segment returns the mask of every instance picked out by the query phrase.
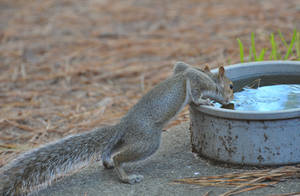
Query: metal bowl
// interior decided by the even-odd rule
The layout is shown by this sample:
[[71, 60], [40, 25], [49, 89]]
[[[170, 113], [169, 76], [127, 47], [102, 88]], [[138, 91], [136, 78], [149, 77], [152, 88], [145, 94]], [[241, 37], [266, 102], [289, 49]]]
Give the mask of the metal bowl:
[[[238, 111], [207, 106], [200, 106], [190, 105], [190, 111], [191, 125], [190, 123], [192, 150], [200, 155], [200, 156], [223, 162], [230, 163], [247, 165], [264, 166], [283, 165], [300, 163], [300, 108], [285, 110], [265, 112], [247, 111]], [[261, 86], [276, 84], [300, 84], [300, 61], [265, 61], [263, 62], [258, 62], [239, 64], [226, 67], [226, 75], [234, 82], [234, 90], [237, 91], [247, 84], [259, 79]]]

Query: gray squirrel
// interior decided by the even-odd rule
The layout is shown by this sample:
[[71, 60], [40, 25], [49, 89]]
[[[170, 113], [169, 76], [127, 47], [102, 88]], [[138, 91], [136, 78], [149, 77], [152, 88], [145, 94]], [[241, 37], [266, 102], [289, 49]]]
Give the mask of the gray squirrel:
[[95, 129], [89, 132], [70, 136], [30, 151], [21, 155], [11, 162], [0, 169], [0, 194], [3, 196], [14, 196], [28, 195], [37, 191], [49, 185], [54, 180], [91, 163], [101, 159], [105, 168], [114, 168], [121, 182], [132, 184], [137, 183], [143, 180], [143, 176], [135, 174], [128, 175], [122, 167], [124, 163], [133, 162], [145, 159], [154, 153], [159, 148], [161, 137], [163, 127], [183, 109], [188, 104], [192, 103], [196, 105], [211, 105], [210, 100], [214, 100], [223, 104], [228, 104], [233, 98], [233, 84], [225, 75], [225, 69], [221, 66], [216, 74], [211, 73], [209, 67], [206, 66], [203, 71], [198, 68], [193, 67], [181, 62], [177, 62], [174, 66], [174, 74], [156, 86], [140, 99], [138, 103], [132, 107], [126, 115], [115, 125]]

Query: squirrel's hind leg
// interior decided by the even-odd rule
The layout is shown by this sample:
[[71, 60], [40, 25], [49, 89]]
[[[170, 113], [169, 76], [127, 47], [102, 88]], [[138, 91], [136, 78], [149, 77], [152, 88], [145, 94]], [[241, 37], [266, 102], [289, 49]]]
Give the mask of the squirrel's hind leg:
[[119, 151], [123, 144], [123, 140], [121, 140], [123, 134], [119, 132], [112, 137], [106, 146], [105, 146], [101, 156], [103, 166], [107, 169], [112, 169], [115, 167], [112, 158], [112, 154]]
[[137, 183], [142, 181], [144, 177], [141, 175], [134, 174], [128, 175], [123, 168], [123, 164], [125, 163], [132, 162], [145, 159], [150, 156], [157, 151], [158, 148], [160, 143], [161, 131], [157, 132], [155, 130], [156, 134], [151, 135], [145, 135], [139, 140], [137, 140], [133, 143], [130, 142], [123, 145], [115, 155], [114, 153], [113, 159], [115, 170], [118, 176], [122, 182], [132, 184]]
[[102, 160], [103, 166], [107, 169], [111, 169], [115, 168], [115, 166], [114, 162], [112, 158], [112, 154], [117, 154], [115, 153], [119, 152], [122, 147], [123, 143], [121, 139], [111, 150], [107, 150], [102, 153]]

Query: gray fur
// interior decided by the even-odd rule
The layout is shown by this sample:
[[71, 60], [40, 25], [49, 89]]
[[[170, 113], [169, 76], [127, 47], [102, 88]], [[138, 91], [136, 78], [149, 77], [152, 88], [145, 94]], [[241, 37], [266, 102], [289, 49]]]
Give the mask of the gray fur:
[[55, 179], [65, 175], [69, 172], [81, 168], [98, 159], [102, 148], [115, 131], [114, 127], [107, 127], [103, 128], [99, 128], [87, 133], [70, 136], [56, 142], [54, 142], [28, 152], [20, 156], [11, 163], [0, 169], [0, 195], [26, 195], [33, 191], [36, 191], [47, 186]]

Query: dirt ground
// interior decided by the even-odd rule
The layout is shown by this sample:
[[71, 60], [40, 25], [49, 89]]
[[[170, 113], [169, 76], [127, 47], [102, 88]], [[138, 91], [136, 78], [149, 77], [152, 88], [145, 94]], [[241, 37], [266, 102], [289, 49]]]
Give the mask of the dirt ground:
[[[214, 0], [126, 0], [120, 1], [108, 0], [0, 0], [0, 167], [19, 153], [44, 143], [75, 133], [86, 131], [98, 126], [115, 123], [145, 92], [171, 74], [173, 63], [179, 60], [198, 66], [208, 63], [211, 67], [215, 67], [239, 62], [239, 50], [236, 38], [240, 38], [246, 46], [250, 46], [250, 33], [255, 32], [257, 48], [269, 47], [268, 35], [280, 29], [288, 41], [290, 40], [293, 28], [300, 29], [300, 4], [298, 0], [249, 0], [245, 1], [235, 0], [218, 1]], [[188, 113], [185, 109], [169, 127], [188, 120]], [[284, 52], [284, 46], [279, 45], [280, 51]]]

